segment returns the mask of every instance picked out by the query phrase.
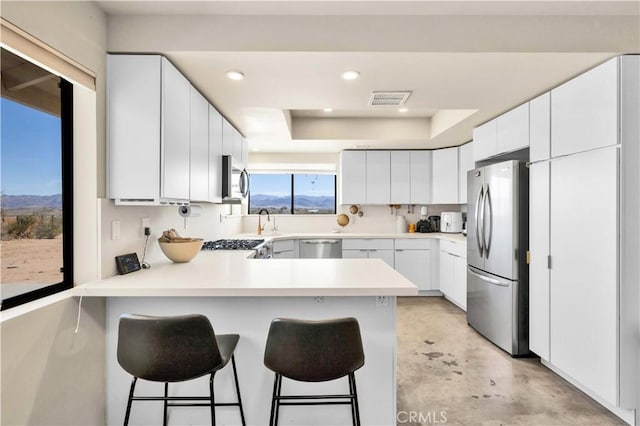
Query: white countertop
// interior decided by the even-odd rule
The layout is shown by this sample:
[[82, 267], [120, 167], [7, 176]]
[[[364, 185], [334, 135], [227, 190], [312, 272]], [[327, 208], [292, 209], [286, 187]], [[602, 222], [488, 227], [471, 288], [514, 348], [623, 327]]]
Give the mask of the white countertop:
[[191, 262], [178, 264], [168, 261], [154, 264], [153, 268], [80, 285], [74, 289], [74, 296], [101, 296], [105, 297], [134, 296], [164, 297], [168, 296], [267, 297], [310, 296], [402, 296], [418, 294], [417, 287], [381, 260], [377, 259], [251, 259], [252, 251], [221, 251], [201, 251]]
[[361, 239], [384, 238], [401, 239], [432, 239], [447, 240], [466, 244], [467, 238], [461, 233], [369, 233], [330, 232], [320, 233], [294, 233], [266, 232], [260, 235], [254, 233], [240, 234], [235, 238], [260, 238], [269, 241], [288, 239], [328, 238], [335, 238], [346, 239], [350, 238]]

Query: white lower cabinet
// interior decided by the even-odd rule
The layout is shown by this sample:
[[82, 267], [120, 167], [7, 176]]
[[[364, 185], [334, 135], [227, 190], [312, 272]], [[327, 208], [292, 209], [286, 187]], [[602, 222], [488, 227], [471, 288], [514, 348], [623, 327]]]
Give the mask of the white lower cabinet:
[[393, 239], [387, 239], [376, 238], [372, 239], [343, 239], [343, 244], [342, 258], [376, 258], [381, 259], [386, 262], [389, 266], [394, 267], [394, 250], [393, 252], [394, 243]]
[[433, 290], [431, 274], [432, 274], [431, 255], [431, 241], [427, 239], [395, 239], [395, 245], [394, 258], [396, 270], [417, 286], [420, 291], [428, 291]]
[[466, 276], [467, 263], [465, 255], [466, 247], [464, 244], [443, 240], [440, 243], [439, 260], [439, 289], [448, 299], [466, 311], [466, 299], [467, 287]]
[[299, 257], [298, 248], [298, 241], [294, 240], [277, 240], [272, 243], [272, 259], [295, 259]]

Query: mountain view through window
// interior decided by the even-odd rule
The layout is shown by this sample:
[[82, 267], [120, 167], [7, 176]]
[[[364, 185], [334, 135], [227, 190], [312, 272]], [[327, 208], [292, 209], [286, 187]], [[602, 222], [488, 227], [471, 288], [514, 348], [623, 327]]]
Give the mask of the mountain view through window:
[[263, 208], [268, 210], [272, 214], [336, 214], [335, 187], [335, 175], [295, 174], [250, 174], [249, 214], [256, 214]]

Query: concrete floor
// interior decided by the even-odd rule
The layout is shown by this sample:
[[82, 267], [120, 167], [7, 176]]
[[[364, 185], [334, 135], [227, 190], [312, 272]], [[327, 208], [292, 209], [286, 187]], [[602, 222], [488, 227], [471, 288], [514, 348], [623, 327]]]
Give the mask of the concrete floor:
[[465, 312], [440, 297], [398, 298], [397, 320], [398, 348], [397, 382], [398, 386], [398, 425], [429, 425], [434, 424], [467, 425], [624, 425], [625, 423], [545, 367], [536, 359], [514, 359], [489, 342], [467, 325]]

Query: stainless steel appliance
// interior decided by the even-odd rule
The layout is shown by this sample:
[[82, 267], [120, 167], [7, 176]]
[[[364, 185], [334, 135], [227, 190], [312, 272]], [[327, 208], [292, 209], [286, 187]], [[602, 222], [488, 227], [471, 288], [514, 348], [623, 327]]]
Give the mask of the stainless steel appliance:
[[467, 225], [468, 229], [467, 254], [468, 269], [467, 274], [467, 322], [475, 329], [491, 341], [512, 355], [528, 355], [528, 268], [526, 262], [526, 253], [528, 246], [528, 170], [523, 162], [507, 161], [468, 171], [468, 196], [469, 204]]
[[299, 258], [303, 259], [306, 258], [312, 258], [316, 259], [321, 258], [342, 258], [342, 239], [304, 239], [299, 241]]
[[442, 212], [441, 215], [441, 232], [446, 233], [458, 233], [462, 232], [462, 214], [459, 212]]
[[225, 204], [240, 204], [243, 199], [247, 197], [249, 189], [249, 180], [248, 173], [238, 165], [235, 159], [232, 156], [224, 155], [222, 157], [222, 202]]

